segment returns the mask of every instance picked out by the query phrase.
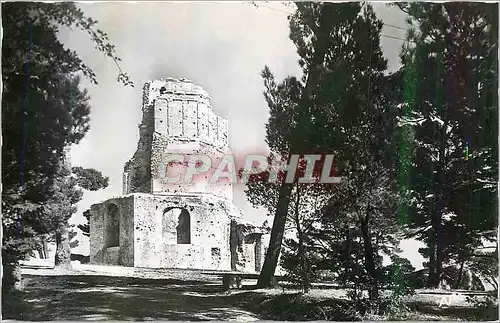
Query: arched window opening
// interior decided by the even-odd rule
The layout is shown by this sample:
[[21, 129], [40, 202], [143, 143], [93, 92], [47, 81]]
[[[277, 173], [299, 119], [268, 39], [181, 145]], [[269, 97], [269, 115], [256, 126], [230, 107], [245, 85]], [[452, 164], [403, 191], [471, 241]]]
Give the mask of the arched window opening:
[[106, 247], [119, 247], [120, 227], [120, 216], [118, 207], [114, 204], [110, 204], [107, 209], [106, 226]]
[[190, 244], [190, 235], [191, 237], [190, 230], [190, 216], [188, 211], [184, 209], [183, 208], [178, 218], [177, 235], [177, 243], [180, 244]]
[[190, 214], [186, 209], [178, 207], [171, 207], [166, 209], [163, 213], [163, 233], [164, 239], [170, 243], [175, 243], [175, 240], [179, 244], [191, 244], [191, 239]]

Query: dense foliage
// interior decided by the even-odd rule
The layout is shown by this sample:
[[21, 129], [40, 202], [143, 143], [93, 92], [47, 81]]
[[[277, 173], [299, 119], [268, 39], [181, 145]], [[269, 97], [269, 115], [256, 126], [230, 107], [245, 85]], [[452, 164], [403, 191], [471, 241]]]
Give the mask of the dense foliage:
[[[97, 83], [96, 75], [74, 52], [66, 48], [56, 36], [60, 27], [75, 27], [87, 32], [95, 43], [97, 49], [118, 63], [114, 47], [109, 42], [105, 33], [95, 28], [96, 21], [84, 16], [83, 12], [73, 3], [10, 2], [2, 4], [2, 23], [3, 31], [2, 54], [2, 79], [3, 83], [2, 102], [2, 200], [3, 230], [2, 261], [6, 274], [3, 278], [5, 290], [14, 283], [15, 278], [11, 275], [19, 261], [38, 245], [41, 235], [54, 233], [51, 219], [58, 218], [55, 222], [66, 223], [66, 219], [73, 211], [69, 205], [59, 205], [54, 192], [65, 195], [64, 200], [71, 204], [77, 199], [69, 192], [60, 192], [59, 184], [72, 178], [70, 170], [63, 170], [65, 151], [70, 145], [78, 143], [89, 129], [89, 98], [87, 92], [80, 88], [78, 74], [82, 74], [92, 82]], [[133, 86], [128, 76], [120, 71], [117, 81]], [[64, 212], [48, 211], [50, 209], [66, 208]]]
[[410, 195], [408, 226], [411, 230], [411, 235], [426, 243], [427, 247], [420, 251], [428, 260], [429, 276], [428, 287], [437, 287], [446, 275], [442, 266], [453, 265], [460, 269], [453, 286], [459, 288], [465, 268], [470, 266], [477, 249], [483, 246], [484, 240], [496, 241], [497, 214], [498, 148], [498, 66], [498, 17], [496, 5], [481, 3], [458, 3], [400, 5], [403, 10], [407, 10], [413, 23], [419, 27], [408, 36], [413, 45], [407, 48], [403, 54], [405, 59], [404, 73], [412, 76], [412, 95], [401, 104], [408, 111], [401, 119], [401, 123], [411, 127], [413, 134], [411, 158], [410, 184], [407, 188]]
[[[498, 291], [497, 193], [498, 143], [498, 67], [498, 17], [496, 4], [476, 3], [393, 3], [408, 14], [410, 26], [401, 54], [402, 68], [391, 76], [385, 73], [386, 63], [382, 56], [379, 43], [382, 25], [369, 5], [356, 3], [297, 3], [295, 13], [290, 16], [290, 37], [296, 46], [304, 76], [301, 80], [290, 76], [277, 83], [267, 65], [262, 74], [270, 116], [267, 126], [267, 141], [272, 153], [286, 159], [292, 154], [325, 153], [335, 154], [335, 175], [343, 177], [343, 182], [337, 185], [266, 183], [266, 173], [247, 184], [247, 195], [253, 204], [266, 207], [274, 219], [270, 245], [258, 284], [265, 287], [274, 273], [281, 251], [281, 264], [290, 277], [300, 283], [306, 293], [311, 282], [329, 272], [328, 276], [340, 285], [350, 289], [352, 298], [362, 301], [362, 291], [368, 291], [372, 309], [380, 304], [380, 288], [389, 288], [394, 292], [388, 310], [395, 319], [403, 296], [417, 288], [449, 285], [454, 288], [484, 289], [485, 282]], [[427, 245], [420, 251], [427, 260], [424, 270], [416, 272], [407, 260], [399, 257], [398, 242], [405, 238], [416, 238]], [[383, 266], [382, 256], [391, 258], [391, 264]], [[485, 242], [497, 246], [486, 251]], [[322, 196], [318, 201], [310, 198], [317, 195]]]

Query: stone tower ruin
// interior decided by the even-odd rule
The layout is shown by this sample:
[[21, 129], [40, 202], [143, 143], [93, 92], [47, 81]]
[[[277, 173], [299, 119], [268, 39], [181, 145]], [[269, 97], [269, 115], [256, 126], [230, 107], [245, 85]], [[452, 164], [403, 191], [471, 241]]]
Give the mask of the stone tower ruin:
[[139, 127], [140, 135], [137, 149], [131, 160], [125, 164], [123, 176], [123, 195], [92, 206], [90, 221], [91, 262], [101, 264], [161, 268], [182, 268], [243, 271], [250, 272], [260, 271], [264, 255], [264, 242], [269, 231], [243, 219], [241, 210], [232, 204], [233, 195], [231, 182], [210, 184], [207, 177], [192, 183], [167, 184], [161, 177], [161, 168], [167, 166], [163, 163], [165, 154], [204, 154], [210, 156], [214, 163], [226, 154], [230, 154], [228, 135], [228, 121], [213, 112], [208, 93], [199, 86], [186, 79], [167, 78], [146, 83], [143, 89], [142, 107], [143, 117]]
[[159, 175], [161, 168], [166, 166], [162, 163], [164, 153], [204, 154], [212, 157], [214, 162], [225, 154], [230, 154], [228, 136], [228, 124], [227, 120], [215, 114], [210, 105], [210, 98], [207, 92], [200, 87], [185, 79], [178, 80], [169, 78], [165, 80], [158, 80], [146, 83], [143, 90], [143, 118], [140, 128], [140, 136], [138, 148], [132, 159], [124, 167], [123, 194], [134, 193], [186, 193], [190, 192], [203, 193], [209, 193], [232, 200], [232, 187], [229, 183], [225, 185], [208, 185], [208, 181], [203, 181], [197, 185], [183, 184], [164, 184]]

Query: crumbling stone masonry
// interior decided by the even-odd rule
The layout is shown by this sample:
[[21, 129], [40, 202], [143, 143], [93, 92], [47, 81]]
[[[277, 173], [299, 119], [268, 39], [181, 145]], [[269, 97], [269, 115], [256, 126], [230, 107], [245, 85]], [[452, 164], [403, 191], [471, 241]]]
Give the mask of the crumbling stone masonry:
[[243, 219], [241, 211], [232, 204], [232, 186], [229, 182], [212, 184], [208, 182], [209, 178], [198, 179], [195, 183], [169, 184], [162, 180], [163, 155], [171, 153], [194, 154], [207, 154], [215, 161], [230, 153], [228, 141], [228, 122], [214, 113], [210, 106], [210, 96], [202, 88], [185, 79], [180, 80], [169, 78], [146, 83], [143, 90], [142, 117], [138, 147], [132, 159], [125, 164], [123, 178], [123, 196], [91, 206], [90, 229], [90, 263], [101, 264], [158, 268], [185, 268], [252, 272], [259, 271], [264, 259], [266, 241], [269, 229], [259, 227]]

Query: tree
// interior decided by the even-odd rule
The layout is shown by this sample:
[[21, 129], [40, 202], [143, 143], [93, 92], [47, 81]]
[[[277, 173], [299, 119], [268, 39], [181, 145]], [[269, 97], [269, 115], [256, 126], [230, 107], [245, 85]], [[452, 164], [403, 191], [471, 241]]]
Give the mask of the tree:
[[329, 270], [337, 271], [342, 285], [346, 287], [353, 287], [357, 290], [368, 290], [370, 302], [376, 307], [379, 301], [379, 292], [383, 278], [382, 254], [392, 256], [397, 249], [398, 241], [398, 227], [394, 216], [397, 204], [397, 192], [395, 188], [393, 175], [374, 161], [366, 164], [353, 164], [353, 171], [349, 172], [344, 182], [338, 186], [324, 210], [321, 225], [312, 236], [319, 252], [323, 253]]
[[74, 249], [75, 248], [79, 245], [79, 241], [77, 240], [72, 240], [77, 236], [77, 232], [73, 230], [74, 225], [72, 225], [70, 226], [70, 230], [68, 233], [68, 237], [69, 245], [70, 249]]
[[68, 221], [72, 215], [76, 210], [75, 204], [82, 198], [82, 192], [76, 189], [74, 179], [71, 175], [71, 169], [67, 164], [61, 163], [60, 169], [56, 175], [50, 189], [50, 197], [45, 206], [45, 211], [49, 220], [47, 222], [47, 231], [54, 232], [56, 246], [55, 263], [55, 267], [69, 269], [71, 268], [70, 256], [71, 252], [69, 245]]
[[3, 83], [2, 102], [2, 197], [3, 230], [2, 260], [6, 275], [3, 276], [6, 290], [19, 278], [12, 276], [19, 261], [37, 245], [37, 236], [43, 233], [43, 206], [49, 197], [49, 187], [58, 168], [65, 147], [79, 142], [88, 130], [89, 108], [83, 91], [75, 91], [74, 75], [81, 72], [93, 82], [97, 84], [96, 75], [78, 56], [75, 52], [68, 49], [57, 39], [58, 26], [75, 27], [87, 32], [96, 45], [97, 49], [116, 62], [119, 70], [118, 81], [126, 85], [134, 86], [128, 76], [122, 72], [118, 64], [119, 60], [105, 33], [95, 28], [97, 22], [86, 17], [74, 3], [59, 3], [11, 2], [2, 5], [3, 42], [2, 47], [2, 79]]
[[107, 187], [108, 183], [108, 177], [103, 177], [101, 173], [93, 169], [84, 169], [81, 167], [74, 167], [72, 170], [69, 165], [63, 161], [50, 189], [51, 197], [45, 205], [45, 211], [47, 215], [45, 230], [54, 233], [56, 243], [55, 268], [71, 269], [71, 249], [70, 244], [71, 238], [68, 221], [77, 210], [76, 204], [80, 201], [83, 196], [83, 189], [94, 191]]
[[[315, 20], [319, 21], [319, 31], [317, 44], [319, 48], [315, 51], [313, 56], [308, 63], [309, 67], [304, 69], [311, 72], [312, 76], [305, 72], [304, 85], [299, 85], [302, 89], [300, 96], [295, 97], [295, 101], [285, 99], [285, 103], [296, 105], [295, 114], [293, 118], [294, 123], [290, 124], [289, 137], [287, 141], [281, 144], [285, 147], [288, 155], [300, 153], [303, 149], [301, 142], [301, 131], [303, 130], [309, 116], [308, 112], [310, 112], [309, 105], [311, 100], [310, 96], [315, 83], [317, 84], [319, 68], [323, 63], [327, 45], [325, 32], [321, 29], [328, 29], [325, 21], [328, 15], [333, 12], [333, 7], [329, 4], [322, 5], [310, 4], [297, 4], [297, 10], [294, 17], [290, 17], [291, 39], [297, 42], [301, 36], [299, 24], [303, 17], [302, 13], [316, 13]], [[282, 242], [289, 204], [291, 191], [293, 186], [282, 179], [278, 195], [277, 205], [272, 227], [269, 247], [265, 259], [258, 282], [258, 286], [265, 287], [270, 285], [277, 265]], [[280, 109], [279, 103], [276, 102], [272, 92], [268, 92], [265, 96], [272, 113], [273, 109], [278, 110]], [[303, 58], [300, 63], [306, 66], [306, 53], [302, 53]], [[295, 89], [297, 89], [298, 82], [294, 79], [290, 80], [296, 84]], [[272, 129], [268, 127], [268, 136], [272, 134]], [[264, 74], [270, 74], [269, 69], [265, 69]], [[295, 90], [293, 94], [297, 94]]]
[[[291, 117], [292, 122], [284, 123], [279, 127], [267, 126], [268, 142], [272, 142], [272, 137], [282, 132], [287, 140], [277, 142], [275, 146], [285, 151], [285, 156], [292, 154], [303, 154], [310, 152], [326, 151], [335, 153], [336, 157], [342, 155], [344, 160], [349, 160], [357, 153], [348, 149], [350, 143], [346, 129], [353, 129], [369, 101], [378, 99], [379, 81], [386, 66], [379, 45], [379, 37], [381, 22], [377, 21], [370, 6], [353, 3], [334, 4], [330, 3], [296, 3], [297, 11], [289, 18], [291, 32], [290, 37], [296, 46], [300, 58], [299, 63], [302, 67], [304, 76], [300, 82], [289, 78], [285, 82], [298, 83], [294, 87], [293, 96], [283, 98], [267, 84], [265, 95], [269, 106], [271, 115], [270, 121]], [[283, 181], [280, 184], [269, 248], [258, 282], [259, 286], [268, 286], [275, 271], [282, 242], [293, 186]], [[335, 170], [342, 176], [346, 166], [335, 160]], [[269, 77], [265, 77], [265, 81], [272, 85]], [[270, 74], [267, 68], [264, 74]]]
[[[73, 167], [73, 173], [78, 174], [79, 176], [80, 186], [92, 191], [98, 190], [107, 187], [109, 179], [107, 177], [103, 177], [101, 173], [93, 169], [84, 169], [80, 167]], [[84, 236], [89, 237], [90, 235], [90, 227], [89, 223], [90, 219], [90, 210], [88, 209], [83, 212], [83, 216], [84, 216], [87, 222], [84, 224], [80, 224], [76, 226], [81, 231]]]
[[[403, 104], [411, 110], [403, 119], [403, 123], [412, 127], [413, 139], [411, 179], [409, 189], [412, 202], [409, 209], [408, 228], [412, 229], [412, 235], [426, 243], [427, 247], [420, 251], [428, 258], [429, 279], [428, 287], [438, 287], [443, 277], [443, 264], [453, 263], [461, 269], [477, 248], [482, 245], [482, 239], [488, 236], [496, 226], [497, 186], [498, 149], [496, 121], [498, 117], [497, 76], [497, 59], [498, 17], [496, 4], [473, 3], [440, 3], [397, 4], [410, 15], [419, 30], [409, 34], [409, 41], [415, 45], [405, 51], [404, 68], [408, 70], [410, 64], [414, 65], [414, 92], [411, 99]], [[463, 270], [459, 270], [455, 286], [459, 283]]]
[[83, 215], [86, 219], [87, 223], [83, 224], [80, 224], [77, 226], [81, 231], [84, 236], [89, 237], [90, 235], [90, 227], [89, 223], [90, 219], [90, 211], [88, 208], [87, 210], [83, 212]]
[[[291, 193], [292, 199], [289, 208], [288, 227], [284, 230], [293, 231], [296, 235], [296, 239], [291, 238], [286, 241], [289, 250], [285, 254], [282, 260], [284, 267], [291, 278], [299, 282], [304, 293], [308, 293], [312, 282], [315, 277], [314, 266], [311, 256], [306, 249], [305, 241], [310, 225], [313, 224], [317, 209], [327, 201], [327, 191], [331, 184], [307, 183], [300, 183], [295, 179]], [[274, 162], [281, 157], [275, 154], [274, 158], [269, 158], [268, 162], [271, 164], [271, 169], [259, 174], [250, 175], [247, 185], [246, 194], [250, 202], [255, 206], [263, 206], [268, 210], [268, 214], [274, 214], [280, 186], [279, 181], [285, 176], [285, 172], [279, 169]], [[298, 166], [294, 177], [297, 179], [305, 176], [307, 163], [303, 155], [298, 161]], [[321, 175], [322, 164], [320, 159], [312, 169], [312, 175], [316, 183]], [[277, 174], [278, 182], [270, 181], [271, 173]], [[276, 133], [276, 139], [285, 140], [280, 134]]]

